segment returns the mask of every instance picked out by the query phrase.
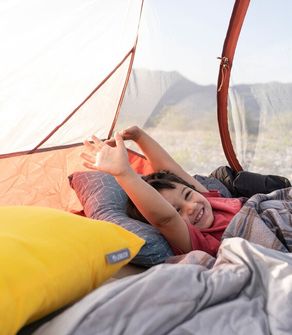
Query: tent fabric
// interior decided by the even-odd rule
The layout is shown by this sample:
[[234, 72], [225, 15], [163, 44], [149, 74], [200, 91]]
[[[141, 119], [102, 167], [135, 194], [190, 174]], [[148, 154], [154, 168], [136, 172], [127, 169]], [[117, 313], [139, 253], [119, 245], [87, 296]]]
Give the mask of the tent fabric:
[[[59, 150], [54, 150], [36, 153], [31, 155], [21, 155], [8, 158], [0, 159], [0, 182], [1, 186], [0, 191], [0, 205], [30, 205], [45, 206], [79, 212], [82, 207], [75, 193], [71, 188], [68, 181], [68, 176], [74, 172], [85, 170], [80, 159], [80, 155], [83, 149], [81, 146]], [[147, 174], [153, 172], [147, 161], [144, 157], [129, 150], [129, 160], [133, 168], [140, 174]]]
[[154, 172], [146, 158], [144, 156], [140, 155], [135, 152], [131, 150], [128, 150], [128, 153], [129, 161], [133, 169], [138, 173], [144, 175], [146, 175]]
[[232, 70], [228, 95], [228, 123], [233, 147], [238, 161], [244, 170], [265, 174], [275, 174], [284, 176], [292, 180], [292, 158], [291, 151], [292, 143], [291, 139], [292, 119], [291, 115], [292, 95], [292, 83], [291, 40], [289, 33], [291, 29], [290, 15], [292, 2], [284, 2], [278, 7], [274, 1], [250, 1], [241, 31], [232, 65]]
[[75, 194], [70, 188], [67, 178], [73, 171], [83, 170], [80, 159], [80, 155], [82, 148], [81, 146], [66, 149], [47, 151], [30, 155], [23, 155], [7, 158], [0, 159], [0, 185], [0, 205], [32, 205], [52, 207], [67, 210], [81, 210], [82, 208]]
[[75, 171], [84, 169], [80, 162], [81, 146], [75, 146], [81, 143], [90, 135], [94, 134], [101, 138], [107, 138], [117, 111], [133, 59], [133, 50], [137, 42], [137, 34], [143, 1], [111, 0], [105, 2], [86, 0], [37, 2], [33, 0], [23, 2], [15, 1], [0, 3], [0, 39], [3, 51], [0, 56], [1, 71], [0, 80], [0, 122], [1, 126], [0, 139], [0, 193], [1, 205], [23, 204], [28, 205], [40, 205], [58, 208], [80, 210], [80, 205], [67, 180], [67, 176]]
[[[221, 124], [220, 132], [224, 140], [223, 147], [231, 165], [241, 170], [241, 157], [236, 158], [231, 143], [224, 146], [229, 137], [227, 104], [233, 104], [232, 96], [227, 98], [230, 73], [236, 44], [249, 0], [226, 0], [223, 5], [211, 1], [216, 17], [207, 4], [188, 0], [181, 6], [174, 2], [148, 0], [144, 5], [143, 0], [76, 0], [52, 1], [41, 3], [34, 0], [24, 1], [13, 0], [0, 2], [0, 42], [4, 51], [0, 55], [1, 72], [0, 77], [0, 134], [1, 204], [41, 204], [59, 208], [78, 210], [80, 206], [68, 186], [67, 175], [82, 168], [79, 157], [82, 141], [93, 134], [105, 139], [116, 129], [134, 124], [147, 128], [150, 135], [157, 139], [183, 167], [192, 174], [208, 174], [217, 167], [226, 164], [219, 142], [216, 120], [216, 81], [219, 62], [216, 58], [220, 52], [233, 5], [234, 9], [227, 36], [221, 57], [222, 61], [218, 79], [218, 117]], [[126, 95], [125, 90], [134, 58], [138, 41], [148, 30], [151, 45], [159, 34], [152, 31], [145, 15], [152, 5], [158, 8], [157, 20], [166, 40], [165, 45], [159, 44], [152, 50], [141, 49], [140, 55], [160, 61], [160, 65], [174, 59], [182, 65], [195, 44], [195, 57], [190, 71], [199, 75], [216, 66], [214, 83], [200, 83], [183, 72], [173, 71], [174, 67], [161, 70], [141, 68], [131, 76]], [[289, 93], [290, 85], [269, 85], [270, 89], [255, 85], [234, 87], [235, 95], [247, 114], [241, 118], [253, 126], [258, 121], [258, 129], [266, 127], [266, 120], [277, 104], [278, 91], [287, 91], [285, 105], [290, 106]], [[258, 149], [260, 141], [255, 142], [252, 149], [246, 150], [245, 125], [233, 123], [233, 127], [241, 143], [247, 163], [243, 167], [249, 169], [249, 162], [254, 163], [259, 173], [281, 175], [291, 177], [289, 140], [281, 156], [277, 157], [276, 171], [259, 170], [263, 160], [253, 156]], [[137, 171], [151, 172], [145, 161], [130, 156]], [[180, 14], [185, 18], [182, 27], [174, 19], [167, 27], [163, 26], [167, 17]], [[172, 43], [172, 39], [188, 40], [187, 49], [181, 49]], [[161, 59], [159, 53], [166, 44], [172, 47]], [[202, 29], [190, 29], [191, 22], [199, 22]], [[248, 109], [256, 104], [260, 114], [255, 115]], [[261, 104], [261, 96], [266, 97], [266, 104]], [[124, 93], [126, 105], [121, 108]], [[285, 117], [289, 118], [289, 110], [285, 110]], [[283, 164], [286, 168], [285, 173], [280, 170]], [[254, 101], [248, 95], [249, 90], [253, 95]], [[209, 15], [211, 20], [201, 20]], [[186, 34], [182, 34], [182, 28], [186, 28]], [[166, 146], [165, 142], [169, 143], [173, 150]], [[278, 119], [276, 114], [271, 120]], [[252, 132], [248, 135], [257, 136]]]
[[[12, 1], [9, 6], [6, 2], [1, 3], [0, 41], [4, 52], [0, 55], [1, 71], [0, 84], [1, 98], [1, 107], [0, 122], [2, 126], [0, 140], [1, 154], [31, 150], [36, 146], [53, 130], [61, 124], [108, 75], [134, 46], [136, 38], [142, 1], [116, 1], [112, 0], [104, 2], [98, 1], [53, 1], [42, 3], [30, 0], [23, 3]], [[56, 132], [42, 147], [50, 147], [81, 142], [87, 134], [94, 132], [98, 136], [104, 139], [109, 131], [129, 67], [129, 56], [128, 59], [94, 97], [85, 103], [68, 123]], [[91, 125], [100, 124], [97, 130]]]

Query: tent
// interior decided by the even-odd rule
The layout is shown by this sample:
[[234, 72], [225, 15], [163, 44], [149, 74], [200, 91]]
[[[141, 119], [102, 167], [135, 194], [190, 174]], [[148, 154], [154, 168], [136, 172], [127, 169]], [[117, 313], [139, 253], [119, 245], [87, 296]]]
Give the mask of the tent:
[[[231, 238], [244, 219], [247, 223], [238, 238], [224, 240], [215, 266], [215, 259], [200, 250], [194, 250], [182, 260], [183, 264], [160, 264], [141, 274], [111, 283], [85, 296], [135, 257], [138, 265], [151, 266], [163, 262], [173, 254], [166, 240], [152, 226], [136, 222], [133, 230], [127, 231], [128, 217], [124, 226], [112, 215], [118, 212], [115, 206], [106, 217], [87, 215], [91, 218], [110, 222], [102, 222], [65, 212], [82, 210], [82, 206], [69, 185], [68, 176], [74, 172], [85, 170], [80, 159], [84, 140], [94, 134], [102, 139], [110, 138], [114, 132], [135, 123], [152, 134], [189, 173], [207, 174], [220, 165], [229, 165], [236, 171], [242, 170], [283, 175], [292, 180], [292, 136], [291, 19], [292, 5], [290, 1], [208, 0], [60, 0], [40, 1], [1, 0], [0, 5], [0, 65], [0, 203], [2, 212], [1, 259], [3, 296], [0, 324], [6, 334], [27, 334], [52, 317], [45, 329], [39, 328], [36, 334], [62, 334], [75, 332], [86, 334], [103, 328], [107, 334], [120, 333], [136, 334], [145, 333], [165, 334], [202, 328], [205, 334], [217, 333], [222, 328], [232, 335], [235, 329], [244, 333], [267, 333], [290, 332], [291, 278], [291, 209], [289, 219], [286, 214], [291, 205], [291, 188], [249, 200], [252, 205], [248, 220], [244, 211], [235, 217], [226, 234]], [[137, 170], [144, 167], [145, 160], [129, 146], [130, 161]], [[113, 204], [128, 203], [118, 190], [111, 194]], [[275, 200], [273, 208], [261, 212], [260, 202]], [[83, 297], [85, 298], [55, 317], [54, 313]], [[258, 207], [263, 219], [255, 214], [254, 207]], [[272, 241], [265, 237], [275, 230]], [[82, 321], [91, 332], [84, 332]], [[90, 193], [87, 183], [80, 183]], [[130, 324], [127, 333], [125, 320]], [[29, 205], [11, 207], [5, 205]]]
[[[287, 34], [289, 21], [287, 15], [289, 8], [278, 8], [273, 13], [276, 28], [260, 28], [262, 35], [250, 38], [258, 11], [271, 12], [273, 1], [267, 1], [263, 4], [252, 3], [246, 19], [247, 30], [242, 31], [243, 43], [236, 56], [237, 68], [243, 69], [242, 74], [255, 72], [248, 63], [267, 65], [262, 58], [248, 57], [245, 48], [252, 53], [252, 46], [263, 41], [270, 45], [270, 49], [261, 50], [269, 60], [276, 61], [276, 66], [270, 65], [271, 74], [277, 70], [286, 75], [283, 80], [277, 77], [273, 81], [267, 76], [267, 82], [248, 83], [244, 76], [242, 83], [238, 75], [239, 86], [229, 81], [237, 42], [249, 3], [247, 0], [227, 1], [203, 5], [198, 1], [185, 1], [183, 5], [178, 1], [138, 1], [120, 0], [98, 1], [86, 0], [37, 2], [33, 0], [22, 2], [15, 0], [1, 2], [0, 36], [2, 49], [1, 55], [0, 124], [0, 193], [1, 205], [23, 204], [48, 206], [67, 210], [80, 209], [80, 204], [68, 185], [67, 176], [74, 171], [83, 169], [79, 158], [83, 140], [93, 134], [104, 139], [112, 135], [113, 131], [134, 123], [145, 127], [163, 142], [163, 137], [169, 140], [170, 152], [190, 170], [205, 173], [219, 165], [228, 164], [236, 170], [247, 169], [291, 176], [291, 77], [281, 67], [287, 63], [282, 59], [282, 64], [276, 57], [277, 53], [289, 57], [284, 48], [287, 41], [283, 36]], [[189, 160], [192, 155], [197, 163], [207, 159], [211, 165], [197, 166]], [[188, 49], [176, 47], [175, 40], [179, 35]], [[188, 59], [193, 57], [193, 65], [188, 71], [183, 68]], [[214, 151], [200, 152], [200, 143], [207, 143], [209, 147], [202, 149]], [[203, 80], [204, 73], [212, 72], [212, 79]], [[194, 21], [202, 26], [200, 30], [192, 30]], [[173, 20], [174, 15], [185, 17], [183, 22]], [[174, 58], [179, 64], [178, 71], [171, 62]], [[153, 22], [162, 30], [158, 33], [153, 28]], [[216, 104], [218, 108], [219, 131], [217, 124]], [[259, 152], [264, 152], [267, 160], [261, 158]], [[172, 22], [165, 26], [167, 15]], [[215, 51], [211, 46], [216, 36]], [[277, 49], [275, 35], [280, 39]], [[278, 26], [279, 20], [282, 24], [282, 33]], [[223, 151], [220, 144], [219, 133], [222, 139]], [[222, 52], [222, 45], [227, 30], [227, 34]], [[276, 29], [276, 34], [266, 35]], [[159, 61], [163, 67], [161, 71], [158, 67]], [[239, 61], [242, 53], [243, 65]], [[282, 143], [278, 142], [281, 133]], [[268, 137], [269, 143], [263, 140]]]

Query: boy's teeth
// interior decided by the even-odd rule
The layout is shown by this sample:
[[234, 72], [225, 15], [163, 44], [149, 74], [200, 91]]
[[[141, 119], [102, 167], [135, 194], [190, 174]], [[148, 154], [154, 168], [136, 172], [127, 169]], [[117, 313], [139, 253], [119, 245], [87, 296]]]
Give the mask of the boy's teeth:
[[201, 209], [195, 219], [196, 224], [201, 218], [203, 214], [203, 209]]

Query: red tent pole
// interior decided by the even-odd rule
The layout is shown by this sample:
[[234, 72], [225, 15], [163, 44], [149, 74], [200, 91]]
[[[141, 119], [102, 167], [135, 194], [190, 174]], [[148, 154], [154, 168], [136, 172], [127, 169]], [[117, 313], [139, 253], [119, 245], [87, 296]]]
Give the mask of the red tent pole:
[[131, 53], [131, 57], [126, 78], [121, 95], [119, 101], [113, 121], [107, 138], [109, 139], [112, 135], [116, 125], [121, 108], [126, 91], [129, 81], [133, 66], [134, 59], [135, 57], [138, 40], [139, 34], [139, 30], [141, 21], [142, 13], [144, 2], [144, 0], [142, 0], [141, 4], [140, 15], [138, 25], [136, 38], [134, 46]]
[[217, 89], [217, 115], [221, 141], [225, 155], [229, 163], [231, 168], [237, 172], [243, 170], [243, 169], [238, 160], [234, 151], [228, 127], [228, 117], [227, 119], [228, 111], [228, 90], [233, 59], [238, 39], [241, 29], [249, 4], [250, 0], [236, 0], [234, 6], [225, 40], [221, 57], [221, 61], [218, 78]]

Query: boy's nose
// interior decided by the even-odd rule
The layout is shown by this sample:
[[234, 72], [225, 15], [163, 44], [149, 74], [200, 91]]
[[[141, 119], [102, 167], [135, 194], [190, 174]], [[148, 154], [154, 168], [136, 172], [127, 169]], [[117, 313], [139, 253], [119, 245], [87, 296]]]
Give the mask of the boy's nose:
[[186, 206], [186, 211], [188, 215], [194, 214], [193, 213], [196, 209], [197, 205], [194, 203], [188, 203]]

